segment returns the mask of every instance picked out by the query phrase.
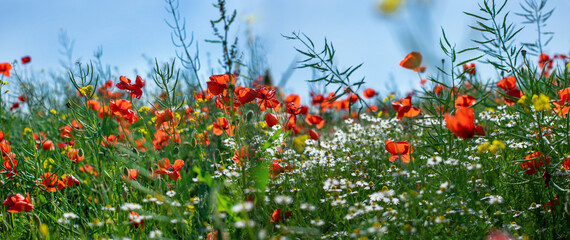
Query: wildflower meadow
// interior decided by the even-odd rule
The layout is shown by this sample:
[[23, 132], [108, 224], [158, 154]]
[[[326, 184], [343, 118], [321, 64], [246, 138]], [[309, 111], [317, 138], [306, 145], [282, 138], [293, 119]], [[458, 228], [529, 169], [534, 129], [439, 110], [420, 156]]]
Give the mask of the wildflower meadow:
[[[210, 57], [223, 70], [203, 75], [206, 59], [199, 59], [197, 41], [186, 27], [175, 0], [166, 0], [164, 5], [173, 18], [167, 20], [177, 55], [166, 63], [154, 59], [152, 72], [137, 75], [114, 73], [99, 58], [67, 63], [65, 73], [51, 75], [51, 87], [34, 79], [40, 73], [30, 70], [34, 55], [15, 60], [0, 57], [0, 193], [0, 239], [406, 239], [570, 239], [570, 167], [570, 82], [568, 48], [553, 52], [542, 51], [554, 35], [543, 30], [555, 6], [545, 0], [521, 0], [520, 9], [506, 9], [506, 0], [465, 1], [478, 6], [477, 12], [465, 12], [475, 24], [468, 26], [479, 34], [468, 49], [458, 49], [442, 29], [437, 47], [446, 57], [434, 67], [426, 67], [421, 50], [411, 49], [402, 56], [383, 56], [401, 61], [394, 71], [415, 72], [420, 87], [406, 94], [370, 87], [366, 79], [353, 77], [362, 65], [339, 65], [335, 54], [337, 50], [331, 42], [308, 32], [282, 33], [291, 45], [286, 47], [302, 56], [294, 67], [312, 72], [313, 78], [306, 81], [309, 97], [300, 97], [307, 93], [285, 92], [268, 70], [258, 67], [262, 53], [242, 48], [233, 32], [239, 28], [235, 12], [222, 0], [213, 3], [220, 15], [211, 17], [212, 36], [206, 42], [219, 46], [222, 55]], [[521, 42], [517, 36], [523, 30], [535, 34], [537, 41]], [[390, 13], [401, 1], [387, 0], [378, 9]], [[514, 13], [525, 18], [526, 22], [511, 22]]]

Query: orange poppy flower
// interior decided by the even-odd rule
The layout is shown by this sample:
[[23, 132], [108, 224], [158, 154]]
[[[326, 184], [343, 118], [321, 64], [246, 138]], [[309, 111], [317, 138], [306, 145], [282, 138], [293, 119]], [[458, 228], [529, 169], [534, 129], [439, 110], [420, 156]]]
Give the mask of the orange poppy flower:
[[184, 165], [184, 161], [180, 159], [176, 160], [172, 166], [168, 158], [164, 158], [158, 161], [159, 170], [154, 171], [157, 174], [165, 174], [169, 176], [172, 179], [176, 181], [181, 178], [181, 176], [179, 172], [182, 168]]
[[390, 156], [389, 161], [394, 162], [395, 160], [401, 158], [402, 162], [409, 163], [409, 162], [414, 160], [415, 159], [409, 155], [413, 152], [413, 148], [409, 143], [408, 141], [399, 141], [395, 142], [391, 140], [386, 140], [385, 143], [385, 148], [388, 152], [392, 154], [392, 156]]
[[275, 111], [279, 111], [280, 107], [280, 103], [279, 102], [275, 97], [276, 91], [275, 89], [271, 89], [271, 90], [265, 87], [261, 87], [263, 88], [256, 89], [257, 93], [258, 93], [256, 97], [258, 100], [258, 104], [260, 108], [260, 111], [264, 112], [267, 108], [275, 109]]
[[422, 56], [420, 53], [416, 52], [411, 52], [400, 62], [400, 66], [408, 69], [412, 69], [412, 70], [416, 69], [421, 66], [420, 65], [422, 61]]
[[132, 98], [136, 97], [139, 100], [142, 95], [142, 89], [145, 85], [144, 81], [141, 77], [137, 75], [135, 82], [135, 84], [131, 84], [131, 80], [127, 78], [124, 76], [120, 76], [120, 82], [116, 84], [116, 87], [122, 90], [126, 90], [129, 94], [130, 92]]
[[324, 100], [324, 96], [322, 94], [314, 95], [314, 94], [312, 91], [311, 94], [312, 99], [311, 104], [314, 106], [321, 104]]
[[305, 120], [307, 124], [311, 126], [314, 124], [316, 124], [316, 126], [319, 130], [320, 129], [324, 126], [325, 122], [325, 121], [321, 116], [317, 115], [315, 115], [307, 114]]
[[6, 62], [4, 63], [0, 63], [0, 74], [4, 74], [4, 76], [9, 77], [10, 77], [10, 70], [12, 69], [12, 65], [10, 63]]
[[551, 159], [548, 157], [539, 152], [535, 152], [531, 154], [530, 154], [525, 157], [525, 160], [529, 160], [530, 161], [522, 162], [522, 169], [526, 171], [524, 172], [529, 175], [536, 174], [537, 170], [544, 166], [545, 166], [543, 159], [545, 160], [547, 166], [548, 165], [549, 165]]
[[285, 102], [286, 104], [293, 103], [295, 107], [300, 107], [301, 105], [301, 99], [299, 95], [295, 94], [290, 94], [285, 98]]
[[265, 120], [267, 124], [268, 127], [272, 127], [280, 123], [278, 119], [274, 114], [270, 113], [266, 113], [265, 116]]
[[473, 96], [467, 95], [461, 95], [463, 96], [459, 96], [455, 101], [455, 108], [469, 107], [474, 104], [476, 100]]
[[418, 115], [422, 111], [418, 108], [414, 107], [410, 104], [412, 104], [411, 96], [408, 96], [400, 101], [396, 101], [392, 103], [392, 108], [398, 112], [397, 117], [398, 119], [402, 119], [404, 117], [414, 117]]
[[130, 101], [122, 99], [117, 99], [116, 101], [114, 100], [110, 102], [110, 107], [114, 117], [115, 116], [127, 120], [131, 124], [132, 124], [138, 120], [139, 118], [136, 112], [132, 110], [132, 104]]
[[43, 184], [45, 188], [46, 191], [51, 192], [56, 192], [58, 187], [58, 179], [57, 175], [53, 174], [54, 173], [47, 172], [40, 178], [41, 180], [41, 184]]
[[375, 90], [371, 88], [370, 88], [363, 90], [363, 96], [368, 99], [372, 98], [373, 97], [377, 94]]
[[218, 136], [225, 132], [231, 137], [233, 136], [233, 131], [234, 133], [235, 126], [230, 126], [226, 118], [224, 117], [219, 117], [213, 124], [213, 133]]
[[485, 134], [483, 128], [479, 125], [476, 126], [475, 123], [474, 110], [471, 108], [460, 108], [456, 110], [455, 116], [451, 116], [450, 114], [445, 114], [444, 116], [446, 123], [447, 128], [457, 136], [463, 139], [471, 138], [475, 135], [479, 135], [484, 136]]
[[22, 194], [17, 193], [19, 194], [13, 195], [8, 195], [6, 199], [6, 200], [3, 201], [3, 205], [4, 205], [10, 208], [6, 212], [13, 213], [18, 213], [24, 211], [32, 211], [34, 207], [31, 202], [30, 197], [28, 192], [25, 198]]
[[564, 169], [569, 170], [570, 168], [570, 157], [569, 157], [565, 159], [562, 165]]
[[435, 88], [434, 87], [434, 92], [437, 96], [441, 95], [442, 92], [445, 88], [446, 87], [440, 84], [437, 84]]

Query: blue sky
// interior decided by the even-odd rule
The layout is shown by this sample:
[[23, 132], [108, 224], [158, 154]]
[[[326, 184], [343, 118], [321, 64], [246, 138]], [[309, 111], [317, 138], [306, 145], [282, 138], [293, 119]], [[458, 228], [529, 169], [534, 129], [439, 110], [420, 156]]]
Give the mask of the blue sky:
[[[470, 39], [480, 36], [466, 26], [474, 21], [461, 12], [465, 11], [476, 12], [478, 0], [404, 0], [404, 7], [392, 16], [380, 15], [376, 9], [378, 0], [345, 1], [335, 0], [249, 0], [245, 1], [229, 0], [229, 7], [238, 10], [238, 24], [234, 26], [242, 44], [247, 41], [245, 31], [248, 27], [245, 19], [251, 16], [254, 20], [250, 26], [253, 33], [259, 37], [273, 77], [279, 79], [290, 63], [297, 55], [293, 47], [300, 46], [297, 42], [284, 39], [281, 34], [287, 35], [294, 31], [302, 31], [320, 44], [325, 37], [335, 44], [339, 66], [343, 67], [365, 63], [356, 77], [366, 76], [367, 86], [386, 93], [394, 87], [407, 91], [419, 87], [417, 74], [399, 67], [398, 63], [409, 51], [421, 51], [427, 60], [428, 72], [436, 72], [432, 66], [444, 55], [439, 49], [440, 26], [445, 29], [450, 40], [457, 43], [458, 48], [471, 46]], [[33, 62], [28, 66], [34, 69], [61, 70], [58, 61], [62, 57], [59, 53], [58, 35], [62, 29], [75, 41], [74, 56], [84, 62], [92, 59], [93, 51], [102, 46], [104, 63], [120, 69], [120, 74], [133, 78], [135, 67], [142, 74], [150, 70], [142, 54], [160, 61], [167, 61], [175, 56], [175, 48], [170, 41], [170, 30], [164, 20], [171, 20], [171, 16], [165, 11], [165, 2], [158, 0], [112, 0], [84, 1], [70, 0], [48, 1], [19, 0], [4, 2], [0, 19], [3, 23], [0, 41], [0, 62], [11, 61], [30, 54]], [[209, 73], [207, 56], [209, 52], [214, 72], [221, 71], [215, 59], [219, 57], [219, 46], [203, 41], [213, 38], [209, 20], [217, 17], [217, 10], [211, 6], [214, 1], [200, 0], [181, 0], [180, 12], [199, 45], [202, 62], [201, 80], [205, 81]], [[557, 7], [546, 29], [556, 33], [545, 53], [567, 53], [570, 45], [570, 31], [564, 31], [567, 27], [565, 14], [570, 10], [570, 1], [550, 1], [547, 8]], [[295, 71], [285, 88], [289, 92], [295, 91], [307, 97], [307, 85], [304, 81], [311, 77], [310, 71], [301, 69]], [[533, 40], [536, 35], [534, 27], [528, 26], [519, 37], [521, 41]], [[511, 12], [520, 12], [519, 0], [512, 0], [507, 7]], [[520, 18], [513, 15], [513, 19], [518, 22]]]

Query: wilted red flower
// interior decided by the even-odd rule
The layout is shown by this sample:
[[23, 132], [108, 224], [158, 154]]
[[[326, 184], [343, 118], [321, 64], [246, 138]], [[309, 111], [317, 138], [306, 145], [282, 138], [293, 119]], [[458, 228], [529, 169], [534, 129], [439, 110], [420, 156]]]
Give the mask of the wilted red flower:
[[476, 100], [473, 96], [467, 95], [460, 95], [455, 101], [455, 108], [469, 107], [474, 104]]
[[26, 64], [30, 62], [31, 62], [31, 57], [29, 56], [25, 56], [21, 58], [22, 65]]
[[233, 131], [234, 133], [235, 126], [230, 126], [226, 118], [224, 117], [219, 117], [213, 124], [213, 133], [218, 136], [225, 132], [231, 137], [233, 136]]
[[278, 119], [274, 114], [270, 113], [266, 113], [265, 116], [265, 120], [267, 124], [268, 127], [272, 127], [280, 123]]
[[6, 199], [6, 200], [3, 201], [3, 205], [4, 205], [10, 208], [6, 211], [12, 213], [18, 213], [24, 211], [29, 211], [33, 210], [34, 207], [31, 202], [29, 195], [29, 193], [28, 192], [25, 198], [22, 194], [17, 193], [19, 194], [13, 195], [8, 195]]
[[544, 165], [543, 158], [547, 165], [551, 164], [550, 163], [550, 158], [546, 156], [539, 152], [535, 152], [531, 154], [530, 154], [525, 157], [525, 160], [529, 160], [530, 161], [522, 162], [522, 169], [526, 171], [524, 172], [529, 175], [535, 174], [539, 168], [540, 169], [542, 166], [546, 166]]
[[120, 76], [120, 82], [116, 84], [117, 88], [124, 90], [131, 94], [132, 99], [133, 98], [135, 97], [139, 100], [142, 95], [142, 89], [145, 85], [144, 81], [141, 77], [137, 75], [135, 82], [135, 84], [131, 84], [131, 80], [127, 78], [124, 76]]
[[363, 90], [363, 96], [368, 99], [372, 98], [373, 97], [377, 94], [375, 90], [371, 88], [370, 88]]
[[20, 107], [20, 103], [16, 102], [14, 102], [10, 108], [10, 111], [12, 111]]
[[169, 176], [172, 179], [176, 181], [181, 178], [181, 174], [180, 176], [179, 170], [181, 170], [184, 165], [184, 161], [180, 159], [176, 160], [172, 166], [168, 158], [164, 158], [158, 161], [159, 170], [155, 171], [156, 174], [165, 174]]
[[399, 141], [395, 142], [391, 140], [386, 140], [385, 143], [385, 148], [388, 152], [392, 154], [388, 160], [392, 162], [398, 159], [402, 159], [402, 162], [409, 163], [409, 162], [414, 160], [415, 159], [409, 155], [414, 152], [413, 151], [413, 147], [409, 143], [408, 141]]
[[445, 114], [444, 116], [446, 123], [447, 128], [457, 136], [464, 139], [472, 138], [475, 134], [483, 136], [485, 135], [483, 128], [479, 125], [476, 126], [475, 123], [474, 110], [471, 108], [460, 108], [456, 110], [455, 116], [451, 116], [450, 114]]
[[420, 109], [412, 106], [412, 103], [411, 96], [408, 96], [400, 101], [396, 101], [392, 103], [392, 108], [398, 112], [397, 117], [398, 119], [402, 119], [404, 117], [414, 117], [418, 115], [421, 111]]
[[54, 173], [47, 172], [40, 178], [41, 182], [44, 186], [46, 191], [51, 192], [56, 192], [58, 187], [58, 179], [57, 175], [53, 174]]
[[422, 56], [420, 53], [416, 52], [411, 52], [400, 62], [400, 66], [408, 69], [412, 69], [412, 70], [416, 69], [421, 66], [420, 65], [422, 61]]
[[4, 63], [0, 63], [0, 74], [4, 74], [4, 76], [9, 77], [10, 77], [10, 70], [12, 69], [12, 65], [10, 63], [6, 62]]

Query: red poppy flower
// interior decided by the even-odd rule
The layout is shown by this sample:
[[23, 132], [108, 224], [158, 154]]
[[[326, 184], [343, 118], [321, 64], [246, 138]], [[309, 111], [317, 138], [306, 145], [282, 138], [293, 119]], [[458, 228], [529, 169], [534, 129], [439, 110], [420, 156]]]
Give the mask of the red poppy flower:
[[73, 163], [77, 163], [83, 161], [85, 157], [83, 151], [84, 150], [78, 149], [70, 149], [67, 154], [70, 159], [71, 159]]
[[271, 89], [271, 90], [265, 87], [260, 88], [256, 89], [257, 93], [258, 93], [256, 97], [258, 100], [258, 104], [260, 108], [260, 111], [264, 112], [267, 108], [275, 109], [275, 111], [279, 111], [280, 107], [280, 103], [279, 102], [275, 97], [276, 90], [275, 89]]
[[143, 228], [144, 226], [144, 222], [142, 217], [137, 213], [133, 211], [132, 210], [129, 214], [129, 223], [133, 225], [136, 228]]
[[398, 112], [397, 117], [398, 119], [402, 119], [404, 117], [414, 117], [418, 115], [422, 111], [418, 108], [414, 107], [410, 104], [412, 104], [411, 96], [408, 96], [400, 101], [396, 101], [392, 103], [392, 108]]
[[162, 128], [163, 124], [170, 124], [174, 118], [174, 116], [172, 112], [171, 112], [169, 108], [166, 108], [168, 109], [157, 111], [155, 111], [154, 114], [156, 118], [156, 129]]
[[498, 87], [506, 91], [512, 89], [516, 87], [516, 78], [513, 76], [508, 76], [510, 77], [506, 77], [499, 81], [497, 84]]
[[463, 67], [463, 71], [467, 73], [468, 74], [473, 75], [477, 74], [476, 73], [475, 63], [472, 63], [468, 64], [464, 64]]
[[135, 97], [139, 100], [142, 95], [142, 89], [145, 85], [144, 81], [141, 77], [137, 75], [135, 82], [135, 84], [131, 84], [131, 80], [127, 78], [124, 76], [120, 76], [120, 82], [116, 84], [117, 88], [127, 91], [129, 93], [131, 93], [131, 97]]
[[56, 192], [58, 187], [58, 179], [57, 175], [53, 174], [54, 173], [47, 172], [40, 178], [41, 182], [44, 186], [46, 191], [51, 192]]
[[507, 96], [504, 97], [504, 103], [509, 106], [511, 106], [515, 104], [517, 100], [521, 98], [523, 94], [521, 90], [517, 88], [513, 88], [506, 91], [506, 93]]
[[134, 111], [132, 109], [132, 104], [130, 101], [122, 99], [116, 99], [118, 100], [113, 100], [110, 102], [110, 106], [112, 113], [113, 111], [113, 116], [115, 116], [119, 118], [122, 118], [129, 121], [131, 125], [139, 119], [138, 114]]
[[10, 77], [10, 70], [12, 69], [12, 65], [10, 63], [6, 62], [4, 63], [0, 63], [0, 74], [4, 74], [4, 76], [9, 77]]
[[81, 172], [85, 172], [93, 175], [94, 176], [98, 176], [98, 172], [94, 170], [92, 166], [85, 164], [85, 165], [80, 167], [79, 169]]
[[19, 162], [15, 159], [15, 154], [11, 153], [13, 154], [8, 154], [12, 156], [2, 156], [4, 169], [0, 169], [0, 173], [8, 172], [4, 175], [7, 177], [13, 177], [13, 176], [18, 174], [16, 167], [18, 163]]
[[74, 177], [70, 175], [64, 175], [61, 180], [58, 181], [58, 189], [60, 192], [63, 188], [67, 187], [71, 187], [80, 185], [80, 181]]
[[320, 138], [320, 134], [316, 131], [312, 129], [309, 129], [307, 132], [311, 139], [312, 139], [316, 141]]
[[180, 159], [176, 160], [172, 166], [168, 158], [164, 158], [158, 161], [159, 170], [155, 171], [156, 174], [165, 174], [169, 176], [172, 179], [176, 181], [181, 178], [181, 174], [180, 176], [179, 170], [181, 170], [184, 165], [184, 161]]
[[103, 136], [103, 140], [101, 141], [101, 145], [108, 148], [114, 147], [117, 143], [118, 138], [114, 135], [112, 134], [108, 136]]
[[469, 107], [474, 104], [476, 100], [473, 96], [467, 95], [461, 95], [463, 96], [459, 96], [455, 101], [455, 108]]
[[265, 120], [267, 124], [268, 127], [272, 127], [280, 123], [278, 119], [274, 114], [270, 113], [266, 113], [265, 116]]
[[301, 99], [299, 95], [295, 94], [290, 94], [285, 98], [285, 102], [286, 104], [293, 103], [295, 107], [300, 107], [301, 105]]
[[451, 116], [449, 113], [444, 115], [446, 122], [447, 128], [457, 136], [464, 139], [472, 138], [475, 134], [483, 136], [485, 135], [483, 128], [479, 125], [476, 126], [475, 123], [474, 110], [471, 108], [460, 108], [456, 110], [455, 116]]
[[247, 158], [251, 159], [255, 156], [256, 152], [252, 147], [248, 146], [242, 146], [242, 147], [234, 152], [234, 157], [233, 155], [232, 159], [236, 164], [240, 164]]
[[390, 156], [389, 161], [394, 162], [395, 160], [401, 158], [402, 162], [409, 163], [409, 162], [414, 160], [415, 159], [409, 155], [414, 152], [413, 151], [413, 147], [409, 143], [408, 141], [399, 141], [395, 142], [391, 140], [386, 140], [385, 143], [385, 148], [388, 152], [392, 154], [392, 156]]
[[311, 126], [314, 124], [316, 124], [316, 126], [319, 130], [320, 129], [324, 126], [325, 122], [325, 121], [321, 116], [317, 115], [315, 115], [307, 114], [305, 120], [307, 124]]
[[568, 158], [566, 158], [563, 163], [562, 165], [564, 169], [569, 170], [570, 168], [570, 157]]
[[422, 61], [422, 56], [420, 53], [416, 52], [411, 52], [400, 62], [400, 66], [408, 69], [412, 69], [412, 70], [416, 69], [421, 66], [420, 65]]
[[322, 94], [314, 95], [314, 93], [311, 93], [312, 99], [311, 104], [314, 106], [321, 104], [324, 100], [324, 96]]
[[126, 177], [127, 178], [131, 180], [136, 181], [136, 178], [137, 180], [139, 174], [139, 170], [135, 169], [127, 169], [127, 177], [124, 176], [126, 175], [122, 175], [121, 178], [123, 181]]
[[241, 105], [251, 102], [255, 99], [257, 95], [257, 91], [256, 91], [253, 89], [247, 87], [237, 86], [234, 92], [237, 98]]
[[524, 172], [529, 175], [536, 174], [537, 170], [544, 166], [543, 158], [546, 163], [546, 165], [549, 165], [551, 159], [548, 157], [539, 152], [535, 152], [531, 154], [530, 154], [525, 157], [525, 160], [529, 160], [530, 161], [522, 162], [522, 169], [526, 171]]
[[226, 118], [224, 117], [219, 117], [213, 124], [213, 133], [218, 136], [225, 132], [231, 137], [233, 136], [233, 131], [234, 133], [235, 126], [230, 126]]
[[31, 57], [29, 56], [25, 56], [21, 58], [22, 65], [26, 64], [30, 62], [31, 62]]
[[282, 220], [290, 218], [290, 217], [292, 213], [293, 212], [289, 211], [285, 212], [284, 216], [281, 216], [281, 211], [279, 208], [275, 209], [271, 216], [271, 218], [270, 222], [273, 223], [277, 223], [281, 221]]
[[372, 98], [373, 97], [377, 94], [375, 90], [371, 88], [370, 88], [363, 90], [363, 96], [368, 99]]
[[6, 212], [13, 213], [18, 213], [24, 211], [29, 211], [33, 210], [34, 207], [31, 202], [29, 195], [29, 193], [27, 193], [26, 197], [20, 194], [12, 195], [8, 195], [5, 201], [3, 201], [3, 205], [4, 205], [10, 208]]
[[[207, 89], [210, 94], [214, 95], [218, 95], [224, 92], [224, 91], [228, 86], [230, 83], [230, 76], [227, 74], [221, 74], [219, 75], [213, 75], [209, 77], [209, 81], [207, 83]], [[235, 85], [235, 78], [233, 75], [231, 78], [231, 85]]]

